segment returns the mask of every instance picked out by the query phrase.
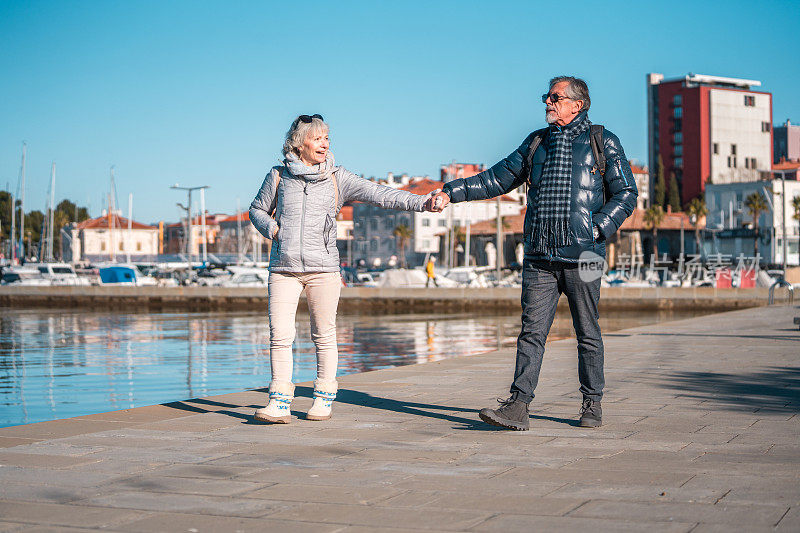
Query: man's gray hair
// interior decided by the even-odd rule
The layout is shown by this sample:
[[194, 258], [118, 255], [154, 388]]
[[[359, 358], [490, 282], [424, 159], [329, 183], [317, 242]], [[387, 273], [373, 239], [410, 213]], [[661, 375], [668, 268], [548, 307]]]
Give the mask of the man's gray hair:
[[550, 90], [556, 84], [564, 81], [569, 82], [565, 90], [565, 94], [570, 99], [583, 102], [583, 105], [581, 111], [587, 111], [590, 107], [591, 102], [587, 83], [582, 79], [571, 76], [558, 76], [551, 79], [549, 84]]
[[292, 124], [286, 135], [282, 151], [283, 155], [286, 156], [290, 153], [294, 153], [295, 155], [299, 155], [300, 150], [308, 134], [320, 131], [329, 132], [329, 126], [322, 120], [314, 117], [310, 123], [306, 123], [297, 118]]

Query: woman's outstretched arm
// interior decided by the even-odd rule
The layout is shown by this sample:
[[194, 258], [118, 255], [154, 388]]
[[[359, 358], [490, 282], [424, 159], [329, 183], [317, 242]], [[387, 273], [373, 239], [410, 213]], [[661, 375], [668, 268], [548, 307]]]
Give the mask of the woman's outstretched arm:
[[425, 211], [429, 195], [419, 195], [385, 186], [360, 177], [341, 167], [337, 176], [340, 193], [340, 204], [349, 201], [360, 201], [388, 209], [411, 211]]

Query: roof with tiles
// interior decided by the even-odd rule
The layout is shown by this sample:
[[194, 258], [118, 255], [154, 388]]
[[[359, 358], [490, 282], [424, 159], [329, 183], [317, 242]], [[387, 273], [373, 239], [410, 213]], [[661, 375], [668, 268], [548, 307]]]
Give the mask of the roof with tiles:
[[[115, 214], [110, 217], [107, 215], [92, 219], [86, 220], [77, 224], [76, 229], [108, 229], [112, 228], [117, 229], [127, 229], [128, 225], [129, 219]], [[131, 229], [157, 229], [156, 227], [144, 224], [131, 220]]]

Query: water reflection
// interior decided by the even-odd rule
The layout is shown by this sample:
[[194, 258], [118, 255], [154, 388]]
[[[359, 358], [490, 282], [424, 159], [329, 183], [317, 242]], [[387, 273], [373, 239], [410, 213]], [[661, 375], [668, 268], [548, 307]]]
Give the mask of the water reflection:
[[[186, 399], [266, 386], [269, 378], [268, 327], [263, 313], [136, 313], [24, 310], [0, 310], [0, 426], [22, 424]], [[470, 314], [434, 315], [406, 315], [339, 315], [337, 330], [340, 353], [339, 374], [347, 374], [394, 366], [434, 361], [451, 357], [482, 353], [514, 344], [519, 327], [519, 315], [481, 316]], [[314, 379], [316, 363], [307, 315], [298, 314], [294, 382]], [[691, 316], [699, 313], [617, 313], [600, 321], [604, 331]], [[570, 314], [559, 313], [550, 336], [572, 336]]]

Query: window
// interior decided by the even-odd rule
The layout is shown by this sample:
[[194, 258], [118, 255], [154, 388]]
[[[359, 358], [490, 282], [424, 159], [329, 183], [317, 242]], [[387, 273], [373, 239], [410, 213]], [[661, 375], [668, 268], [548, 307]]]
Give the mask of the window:
[[378, 228], [378, 218], [376, 217], [372, 217], [370, 220], [370, 229], [374, 231], [376, 231]]
[[674, 155], [677, 156], [682, 156], [682, 146], [681, 144], [674, 146]]
[[141, 242], [137, 242], [136, 249], [137, 251], [141, 251], [142, 249], [142, 244]]
[[676, 132], [681, 132], [682, 130], [682, 119], [676, 119], [674, 120], [674, 124], [673, 131]]
[[719, 154], [719, 147], [718, 143], [713, 143], [713, 154]]
[[105, 242], [101, 242], [100, 245], [100, 249], [101, 251], [105, 251], [106, 249], [106, 244]]
[[682, 104], [682, 95], [678, 94], [677, 94], [673, 96], [673, 105], [677, 106], [681, 106]]
[[769, 132], [771, 129], [771, 124], [768, 122], [762, 122], [761, 127], [761, 131], [764, 132]]
[[373, 239], [370, 243], [370, 247], [371, 251], [377, 251], [378, 249], [379, 240]]
[[735, 144], [731, 144], [731, 155], [737, 155], [737, 147]]
[[736, 163], [736, 159], [735, 155], [728, 156], [727, 163], [728, 168], [735, 168], [737, 167]]
[[426, 239], [422, 241], [422, 245], [424, 249], [426, 249], [430, 248], [431, 244], [431, 241], [428, 239]]
[[123, 251], [124, 250], [123, 243], [124, 242], [119, 242], [119, 247], [118, 245], [119, 251]]
[[683, 164], [683, 162], [682, 157], [676, 157], [674, 160], [674, 166], [677, 168], [682, 168]]
[[438, 222], [438, 227], [446, 227], [446, 220], [444, 219], [439, 219]]
[[425, 227], [429, 227], [430, 225], [430, 219], [425, 218], [423, 219], [422, 220], [422, 226]]
[[754, 107], [755, 105], [755, 97], [751, 95], [745, 95], [744, 98], [744, 105], [750, 107]]
[[673, 112], [673, 116], [675, 119], [679, 119], [682, 118], [682, 107], [675, 107]]
[[675, 134], [674, 132], [673, 140], [674, 144], [681, 144], [683, 140], [682, 136], [682, 132], [676, 132]]

